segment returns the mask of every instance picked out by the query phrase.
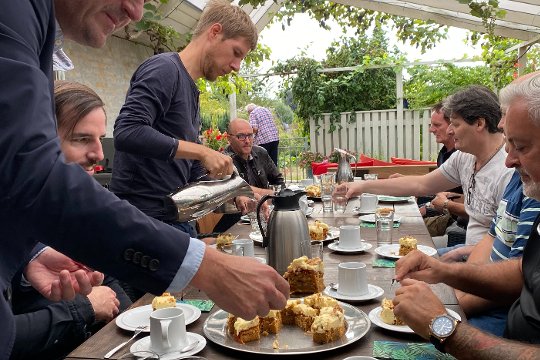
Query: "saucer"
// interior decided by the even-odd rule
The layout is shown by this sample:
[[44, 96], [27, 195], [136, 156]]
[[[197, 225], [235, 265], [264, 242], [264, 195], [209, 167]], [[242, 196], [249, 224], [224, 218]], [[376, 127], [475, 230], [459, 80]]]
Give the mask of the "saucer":
[[351, 295], [343, 295], [329, 286], [326, 287], [323, 292], [327, 295], [339, 300], [348, 301], [365, 301], [374, 299], [384, 294], [384, 290], [377, 286], [368, 283], [368, 293], [363, 295], [359, 295], [355, 296]]
[[[135, 331], [138, 326], [147, 326], [145, 332], [149, 332], [150, 316], [153, 310], [150, 304], [131, 309], [124, 312], [117, 316], [115, 320], [117, 326], [125, 330], [131, 331]], [[197, 320], [201, 315], [201, 310], [192, 305], [177, 302], [175, 307], [180, 308], [184, 311], [186, 326]]]
[[352, 211], [354, 215], [369, 214], [373, 214], [376, 212], [376, 208], [370, 209], [363, 209], [359, 207], [354, 207], [352, 210]]
[[372, 248], [372, 244], [368, 243], [363, 240], [362, 241], [361, 246], [354, 248], [341, 248], [339, 245], [339, 240], [338, 242], [334, 242], [328, 245], [328, 248], [333, 251], [343, 253], [353, 253], [362, 252], [368, 250]]
[[259, 232], [252, 232], [249, 234], [249, 238], [253, 240], [256, 243], [262, 244], [263, 240], [263, 237], [261, 233]]
[[[191, 350], [181, 353], [178, 351], [174, 351], [167, 353], [163, 354], [159, 354], [161, 360], [173, 360], [196, 354], [205, 348], [206, 344], [206, 339], [202, 336], [196, 333], [186, 332], [187, 339], [190, 344], [198, 340], [199, 342], [197, 346]], [[135, 342], [130, 348], [130, 351], [132, 354], [136, 352], [146, 351], [150, 351], [150, 336], [147, 336]]]
[[[409, 326], [405, 325], [391, 325], [383, 322], [380, 316], [382, 309], [379, 305], [379, 307], [373, 309], [369, 312], [368, 316], [372, 323], [382, 328], [393, 331], [397, 332], [406, 333], [415, 333]], [[446, 308], [447, 313], [460, 321], [461, 319], [460, 315], [454, 311], [450, 309]]]
[[[373, 223], [375, 223], [375, 214], [372, 214], [368, 215], [364, 215], [359, 217], [360, 220], [364, 222]], [[393, 219], [393, 222], [395, 223], [397, 222], [398, 224], [401, 220], [401, 217], [397, 216], [396, 215]]]

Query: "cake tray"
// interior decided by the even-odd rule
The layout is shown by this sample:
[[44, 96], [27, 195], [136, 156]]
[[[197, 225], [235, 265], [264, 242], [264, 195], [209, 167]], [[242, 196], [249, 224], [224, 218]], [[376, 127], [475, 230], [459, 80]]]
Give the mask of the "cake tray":
[[[345, 335], [336, 341], [325, 344], [318, 344], [313, 342], [311, 334], [305, 332], [296, 325], [284, 325], [278, 334], [270, 334], [266, 336], [261, 336], [260, 340], [242, 344], [235, 341], [227, 330], [227, 325], [228, 313], [222, 310], [217, 311], [208, 317], [203, 327], [203, 331], [205, 335], [210, 341], [227, 348], [249, 353], [276, 355], [294, 355], [323, 352], [339, 348], [355, 342], [364, 336], [369, 330], [371, 323], [368, 316], [362, 311], [351, 305], [342, 302], [338, 302], [344, 311], [344, 316], [347, 323], [347, 329]], [[274, 342], [277, 340], [278, 349], [274, 349]]]

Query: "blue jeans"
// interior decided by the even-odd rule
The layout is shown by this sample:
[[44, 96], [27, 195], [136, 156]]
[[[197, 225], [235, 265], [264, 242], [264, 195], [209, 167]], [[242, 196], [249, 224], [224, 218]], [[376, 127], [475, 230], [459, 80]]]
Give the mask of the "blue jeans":
[[[457, 244], [459, 245], [454, 245], [454, 246], [437, 249], [437, 251], [439, 256], [442, 256], [447, 253], [455, 249], [465, 246], [465, 244]], [[466, 260], [465, 258], [464, 262]]]
[[498, 309], [493, 309], [484, 313], [480, 315], [471, 317], [467, 320], [469, 324], [478, 328], [484, 331], [492, 334], [496, 336], [503, 337], [506, 326], [508, 313], [508, 308], [500, 308]]
[[173, 222], [168, 224], [184, 232], [189, 234], [191, 238], [197, 238], [197, 233], [193, 225], [189, 222]]

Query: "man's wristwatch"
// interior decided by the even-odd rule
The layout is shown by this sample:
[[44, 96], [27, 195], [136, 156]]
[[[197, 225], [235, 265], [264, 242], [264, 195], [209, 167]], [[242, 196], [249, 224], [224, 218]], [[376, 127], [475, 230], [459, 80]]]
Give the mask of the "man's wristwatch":
[[461, 321], [447, 314], [443, 314], [445, 315], [440, 315], [433, 318], [429, 326], [430, 336], [430, 342], [434, 345], [436, 349], [443, 353], [446, 353], [445, 348], [444, 350], [445, 341], [454, 333], [457, 326]]

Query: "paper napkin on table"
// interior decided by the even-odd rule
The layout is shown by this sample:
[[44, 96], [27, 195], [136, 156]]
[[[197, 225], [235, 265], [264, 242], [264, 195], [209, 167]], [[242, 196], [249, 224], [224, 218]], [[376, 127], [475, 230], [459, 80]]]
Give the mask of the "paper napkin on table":
[[374, 341], [373, 352], [374, 357], [385, 359], [408, 360], [428, 360], [432, 359], [441, 360], [455, 360], [455, 358], [449, 354], [444, 354], [440, 352], [430, 343], [410, 343], [391, 341]]
[[372, 266], [373, 267], [394, 268], [395, 268], [395, 260], [386, 259], [380, 258], [378, 258], [373, 261]]

